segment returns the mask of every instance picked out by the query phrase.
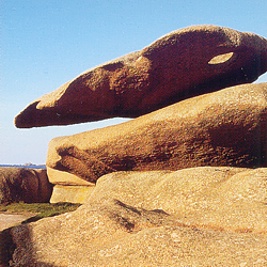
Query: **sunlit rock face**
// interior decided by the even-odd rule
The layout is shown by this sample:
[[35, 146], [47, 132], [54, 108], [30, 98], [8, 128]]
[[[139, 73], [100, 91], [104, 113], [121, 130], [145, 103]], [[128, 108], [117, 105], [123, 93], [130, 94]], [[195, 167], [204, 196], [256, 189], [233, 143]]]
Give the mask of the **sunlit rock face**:
[[267, 40], [255, 34], [239, 32], [228, 28], [203, 25], [205, 26], [195, 26], [171, 32], [139, 51], [132, 53], [89, 70], [63, 85], [57, 90], [38, 99], [32, 103], [15, 118], [16, 127], [25, 128], [54, 125], [64, 125], [101, 120], [106, 118], [117, 117], [137, 117], [190, 97], [214, 91], [230, 86], [254, 81], [267, 70]]
[[72, 185], [84, 185], [96, 182], [99, 177], [105, 174], [118, 171], [176, 170], [186, 168], [204, 166], [267, 167], [267, 83], [260, 84], [248, 84], [231, 87], [215, 92], [191, 98], [124, 123], [117, 125], [69, 136], [54, 138], [49, 145], [47, 159], [48, 175], [51, 183], [58, 184], [66, 183]]
[[266, 204], [267, 193], [266, 189], [267, 173], [266, 167], [254, 170], [228, 167], [202, 167], [176, 171], [130, 172], [120, 172], [109, 174], [100, 178], [91, 196], [85, 204], [73, 212], [41, 220], [34, 223], [21, 225], [0, 234], [0, 239], [6, 237], [10, 242], [10, 248], [6, 241], [2, 248], [7, 263], [13, 266], [102, 266], [176, 266], [181, 267], [194, 265], [199, 266], [266, 266], [267, 237]]

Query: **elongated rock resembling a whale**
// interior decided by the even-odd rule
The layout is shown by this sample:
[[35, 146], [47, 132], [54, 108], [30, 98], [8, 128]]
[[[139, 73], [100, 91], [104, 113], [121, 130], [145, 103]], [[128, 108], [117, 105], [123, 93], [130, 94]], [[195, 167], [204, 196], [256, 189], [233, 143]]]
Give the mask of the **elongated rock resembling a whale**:
[[85, 132], [74, 135], [55, 138], [49, 144], [46, 164], [49, 180], [52, 184], [69, 185], [83, 185], [96, 182], [98, 178], [108, 173], [122, 171], [176, 170], [194, 167], [207, 166], [230, 166], [251, 168], [258, 167], [267, 167], [267, 83], [260, 84], [246, 84], [232, 87], [216, 92], [194, 97], [139, 117], [133, 120], [117, 125]]
[[148, 113], [190, 97], [218, 90], [230, 86], [252, 82], [267, 71], [267, 40], [255, 34], [249, 33], [244, 33], [228, 28], [203, 25], [205, 26], [194, 26], [172, 32], [164, 36], [145, 48], [89, 70], [62, 86], [55, 91], [42, 97], [31, 104], [15, 118], [15, 125], [20, 128], [25, 128], [54, 125], [66, 125], [99, 120], [114, 117], [136, 117]]

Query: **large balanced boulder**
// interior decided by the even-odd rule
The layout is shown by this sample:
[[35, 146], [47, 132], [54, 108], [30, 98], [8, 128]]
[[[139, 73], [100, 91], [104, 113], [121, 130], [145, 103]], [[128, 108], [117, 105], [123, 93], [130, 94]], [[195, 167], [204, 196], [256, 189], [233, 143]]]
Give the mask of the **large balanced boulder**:
[[55, 184], [70, 183], [74, 185], [82, 185], [86, 182], [93, 183], [101, 176], [114, 171], [145, 170], [175, 170], [192, 167], [203, 166], [231, 166], [246, 167], [267, 166], [267, 83], [260, 84], [249, 84], [232, 87], [216, 92], [191, 98], [170, 106], [135, 119], [125, 123], [82, 133], [76, 135], [56, 138], [51, 141], [49, 145], [47, 160], [48, 175], [51, 183]]
[[214, 26], [194, 26], [169, 33], [143, 49], [89, 70], [63, 85], [57, 90], [38, 99], [32, 103], [16, 117], [15, 122], [17, 127], [25, 128], [38, 126], [63, 125], [99, 120], [114, 117], [136, 117], [169, 105], [186, 98], [224, 88], [230, 86], [254, 81], [262, 74], [267, 71], [267, 40], [253, 33], [244, 33], [227, 28]]
[[198, 267], [219, 266], [251, 266], [260, 267], [267, 266], [267, 224], [266, 220], [267, 208], [266, 203], [267, 193], [266, 189], [267, 173], [266, 169], [251, 170], [215, 167], [217, 168], [201, 168], [182, 170], [175, 172], [114, 173], [101, 178], [97, 183], [95, 192], [89, 200], [87, 204], [80, 207], [74, 212], [42, 220], [10, 229], [1, 234], [0, 239], [4, 237], [9, 241], [9, 246], [6, 242], [2, 248], [3, 254], [2, 258], [13, 266], [27, 267], [36, 266], [123, 266], [127, 267], [136, 266], [194, 266]]
[[2, 167], [4, 168], [0, 168], [0, 203], [9, 203], [22, 201], [27, 203], [44, 202], [49, 202], [52, 192], [52, 184], [48, 180], [47, 174], [46, 170], [37, 169], [17, 168], [6, 168]]

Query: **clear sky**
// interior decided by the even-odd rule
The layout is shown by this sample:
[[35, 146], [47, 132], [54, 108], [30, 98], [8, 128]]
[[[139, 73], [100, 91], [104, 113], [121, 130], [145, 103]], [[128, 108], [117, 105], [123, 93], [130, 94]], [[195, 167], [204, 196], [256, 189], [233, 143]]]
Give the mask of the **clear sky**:
[[[55, 126], [27, 129], [16, 129], [13, 123], [15, 115], [37, 98], [54, 90], [64, 83], [90, 68], [128, 53], [141, 49], [160, 37], [171, 31], [192, 25], [205, 24], [211, 24], [228, 27], [241, 31], [253, 32], [267, 38], [267, 0], [226, 0], [222, 1], [200, 0], [100, 0], [0, 0], [0, 124], [0, 142], [1, 146], [0, 163], [11, 163], [22, 164], [30, 162], [38, 164], [45, 162], [48, 142], [54, 137], [76, 133], [123, 121], [122, 118], [99, 122], [68, 126]], [[266, 73], [258, 81], [267, 81]]]

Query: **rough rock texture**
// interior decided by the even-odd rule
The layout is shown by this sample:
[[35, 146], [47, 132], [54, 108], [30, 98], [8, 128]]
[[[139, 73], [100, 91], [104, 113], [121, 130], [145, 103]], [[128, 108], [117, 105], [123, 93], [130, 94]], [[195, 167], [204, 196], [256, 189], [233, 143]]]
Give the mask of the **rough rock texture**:
[[74, 212], [46, 219], [33, 223], [16, 227], [1, 234], [0, 239], [4, 236], [11, 246], [2, 246], [2, 257], [6, 262], [12, 258], [14, 266], [26, 267], [37, 266], [127, 266], [193, 266], [197, 267], [224, 266], [249, 266], [260, 267], [267, 266], [267, 224], [266, 220], [267, 210], [266, 202], [267, 196], [266, 186], [267, 176], [267, 169], [248, 170], [247, 169], [218, 168], [200, 168], [183, 170], [175, 172], [124, 173], [110, 174], [101, 178], [96, 185], [95, 195], [90, 198], [87, 205], [83, 205]]
[[233, 166], [244, 167], [267, 166], [267, 83], [236, 86], [212, 93], [185, 100], [173, 105], [140, 117], [134, 120], [118, 125], [86, 132], [71, 136], [55, 138], [50, 142], [47, 159], [47, 167], [65, 173], [71, 173], [85, 181], [94, 182], [102, 175], [116, 171], [139, 170], [176, 170], [190, 167], [205, 166]]
[[58, 203], [62, 202], [75, 203], [84, 203], [94, 190], [95, 186], [70, 186], [54, 185], [52, 195], [50, 199], [50, 203]]
[[95, 189], [88, 200], [88, 204], [97, 203], [102, 203], [109, 198], [118, 200], [136, 207], [142, 207], [149, 210], [161, 209], [170, 214], [174, 214], [183, 223], [203, 227], [240, 232], [244, 231], [249, 232], [267, 233], [267, 168], [250, 169], [227, 167], [201, 167], [195, 168], [185, 169], [174, 172], [169, 171], [139, 172], [119, 172], [106, 175], [100, 178]]
[[22, 201], [28, 203], [45, 202], [49, 202], [50, 197], [52, 192], [52, 184], [48, 180], [46, 170], [35, 169], [17, 168], [0, 168], [0, 203], [6, 203], [17, 202]]
[[62, 125], [99, 120], [112, 117], [136, 117], [158, 109], [186, 98], [224, 88], [230, 86], [254, 81], [259, 76], [267, 71], [267, 40], [252, 33], [242, 33], [228, 28], [213, 26], [195, 26], [172, 32], [156, 41], [142, 50], [125, 56], [87, 71], [59, 88], [55, 91], [36, 100], [16, 117], [15, 122], [17, 127], [28, 127], [54, 125]]

